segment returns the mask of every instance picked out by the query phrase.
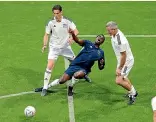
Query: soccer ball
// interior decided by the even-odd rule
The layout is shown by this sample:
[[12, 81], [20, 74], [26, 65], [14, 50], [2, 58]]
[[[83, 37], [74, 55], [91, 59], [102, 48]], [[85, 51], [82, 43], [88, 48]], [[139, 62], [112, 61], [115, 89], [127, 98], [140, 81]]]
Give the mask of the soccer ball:
[[24, 109], [24, 113], [26, 117], [33, 117], [35, 115], [36, 111], [34, 107], [32, 106], [28, 106]]

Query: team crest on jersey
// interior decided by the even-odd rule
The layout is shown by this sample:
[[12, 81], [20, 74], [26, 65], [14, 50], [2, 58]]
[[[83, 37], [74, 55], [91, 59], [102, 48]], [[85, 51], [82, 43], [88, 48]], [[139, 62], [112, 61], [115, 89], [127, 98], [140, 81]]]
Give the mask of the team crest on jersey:
[[63, 24], [63, 28], [67, 28], [68, 27], [67, 24]]
[[89, 47], [92, 48], [92, 46]]

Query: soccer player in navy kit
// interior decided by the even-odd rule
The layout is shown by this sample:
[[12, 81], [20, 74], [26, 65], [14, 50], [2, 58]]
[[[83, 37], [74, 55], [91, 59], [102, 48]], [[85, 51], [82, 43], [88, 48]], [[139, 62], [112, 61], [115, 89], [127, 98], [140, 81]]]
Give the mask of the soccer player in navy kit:
[[[71, 34], [73, 38], [73, 40], [81, 46], [83, 47], [80, 52], [76, 57], [71, 63], [68, 68], [64, 73], [62, 77], [59, 79], [57, 79], [52, 82], [48, 85], [48, 88], [55, 86], [59, 84], [63, 84], [67, 81], [74, 78], [71, 78], [74, 76], [75, 79], [80, 79], [84, 78], [84, 76], [90, 72], [91, 72], [91, 69], [94, 64], [95, 61], [98, 61], [98, 66], [100, 70], [104, 69], [105, 63], [104, 52], [101, 48], [100, 50], [100, 46], [105, 40], [105, 38], [103, 34], [97, 36], [95, 41], [93, 44], [91, 41], [87, 40], [79, 40], [77, 36], [75, 35], [73, 31], [72, 30]], [[71, 86], [70, 84], [68, 91], [68, 95], [73, 95], [72, 91], [73, 87], [73, 83]]]

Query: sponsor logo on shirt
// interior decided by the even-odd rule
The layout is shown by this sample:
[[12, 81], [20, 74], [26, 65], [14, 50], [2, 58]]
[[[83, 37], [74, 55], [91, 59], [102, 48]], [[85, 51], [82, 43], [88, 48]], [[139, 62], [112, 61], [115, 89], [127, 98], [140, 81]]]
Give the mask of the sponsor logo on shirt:
[[67, 24], [63, 24], [63, 28], [67, 28]]

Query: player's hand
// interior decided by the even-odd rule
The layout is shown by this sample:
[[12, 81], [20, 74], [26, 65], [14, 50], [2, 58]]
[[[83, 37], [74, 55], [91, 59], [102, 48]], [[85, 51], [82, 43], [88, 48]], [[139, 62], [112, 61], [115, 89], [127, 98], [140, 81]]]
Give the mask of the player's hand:
[[72, 29], [69, 28], [68, 32], [71, 34], [74, 33]]
[[45, 44], [42, 48], [41, 52], [42, 50], [42, 54], [43, 53], [47, 47]]
[[116, 76], [121, 76], [121, 69], [117, 68], [116, 71]]
[[100, 64], [103, 64], [104, 63], [104, 59], [101, 59], [100, 62]]

